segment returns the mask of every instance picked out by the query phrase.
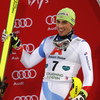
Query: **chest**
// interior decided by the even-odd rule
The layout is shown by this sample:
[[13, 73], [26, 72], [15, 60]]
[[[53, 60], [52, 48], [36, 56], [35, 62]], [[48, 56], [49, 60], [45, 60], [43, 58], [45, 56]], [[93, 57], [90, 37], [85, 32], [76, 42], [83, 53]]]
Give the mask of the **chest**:
[[77, 63], [81, 62], [80, 61], [78, 51], [79, 50], [77, 46], [76, 48], [75, 46], [71, 44], [68, 46], [69, 47], [63, 50], [59, 49], [56, 47], [55, 46], [52, 42], [50, 43], [49, 44], [44, 46], [44, 50], [46, 57], [46, 59], [52, 59], [53, 60], [54, 59], [62, 61], [65, 61], [63, 60]]

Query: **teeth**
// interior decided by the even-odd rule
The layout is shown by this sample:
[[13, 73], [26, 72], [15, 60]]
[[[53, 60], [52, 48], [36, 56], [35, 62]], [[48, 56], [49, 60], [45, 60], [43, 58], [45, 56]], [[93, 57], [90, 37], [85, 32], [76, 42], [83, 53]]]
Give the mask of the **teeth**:
[[59, 31], [63, 31], [65, 30], [61, 30]]

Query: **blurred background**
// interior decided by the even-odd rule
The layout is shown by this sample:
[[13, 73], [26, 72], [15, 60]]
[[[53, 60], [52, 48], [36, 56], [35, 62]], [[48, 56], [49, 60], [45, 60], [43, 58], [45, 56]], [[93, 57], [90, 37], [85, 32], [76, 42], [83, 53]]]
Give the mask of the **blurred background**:
[[[87, 100], [98, 100], [99, 98], [100, 93], [99, 89], [100, 75], [100, 25], [100, 0], [19, 0], [19, 3], [15, 21], [14, 26], [13, 32], [15, 32], [18, 36], [22, 42], [24, 49], [29, 53], [33, 53], [34, 49], [38, 47], [43, 39], [48, 36], [52, 35], [57, 34], [56, 25], [56, 20], [55, 22], [57, 12], [61, 9], [67, 7], [71, 8], [75, 11], [76, 15], [76, 23], [74, 27], [74, 34], [86, 40], [90, 45], [92, 52], [93, 67], [94, 73], [94, 82], [88, 97]], [[3, 100], [23, 100], [27, 97], [28, 100], [30, 100], [31, 97], [35, 100], [39, 100], [39, 96], [41, 87], [42, 79], [44, 74], [45, 64], [45, 60], [42, 61], [42, 62], [35, 66], [29, 69], [26, 69], [20, 62], [20, 60], [14, 49], [12, 50], [13, 54], [9, 56], [7, 63], [5, 72], [5, 76], [7, 76], [7, 81], [5, 81], [9, 84], [7, 88], [3, 97]], [[0, 4], [0, 38], [2, 33], [3, 29], [6, 29], [6, 26], [8, 15], [10, 0], [2, 0]], [[0, 40], [0, 55], [1, 57], [3, 43]], [[82, 72], [80, 69], [78, 76], [81, 80], [83, 79], [81, 74]]]

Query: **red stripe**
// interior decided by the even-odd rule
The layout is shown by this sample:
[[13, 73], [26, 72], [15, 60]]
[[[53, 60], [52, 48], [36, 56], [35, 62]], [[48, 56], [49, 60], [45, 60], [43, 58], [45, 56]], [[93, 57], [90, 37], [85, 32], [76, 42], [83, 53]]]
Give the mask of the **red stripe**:
[[91, 88], [91, 86], [85, 86], [81, 89], [84, 89], [88, 94]]
[[21, 60], [22, 53], [23, 51], [23, 47], [21, 45], [19, 50], [16, 50], [16, 52], [18, 55]]

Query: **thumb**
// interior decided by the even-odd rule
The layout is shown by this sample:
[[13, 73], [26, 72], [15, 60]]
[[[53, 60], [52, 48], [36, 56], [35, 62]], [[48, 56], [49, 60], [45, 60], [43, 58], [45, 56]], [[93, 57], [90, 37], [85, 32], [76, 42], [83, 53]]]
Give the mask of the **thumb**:
[[70, 95], [68, 99], [72, 99]]
[[3, 33], [6, 33], [6, 29], [5, 30], [4, 28]]

